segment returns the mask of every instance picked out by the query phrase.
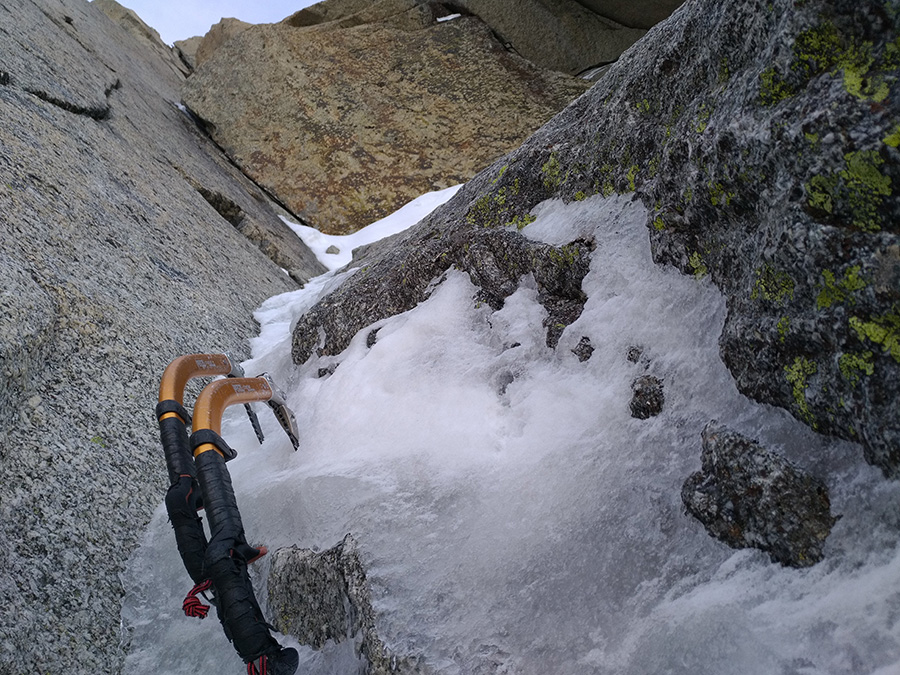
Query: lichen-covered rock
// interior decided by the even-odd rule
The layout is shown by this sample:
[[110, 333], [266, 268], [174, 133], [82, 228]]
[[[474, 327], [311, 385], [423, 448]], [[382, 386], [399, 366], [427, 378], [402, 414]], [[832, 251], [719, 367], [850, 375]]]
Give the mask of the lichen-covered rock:
[[294, 547], [280, 549], [273, 554], [268, 581], [268, 593], [275, 628], [285, 634], [292, 635], [302, 644], [321, 649], [329, 639], [339, 643], [349, 639], [354, 640], [356, 652], [365, 662], [365, 672], [374, 675], [386, 675], [390, 673], [408, 674], [424, 672], [415, 660], [392, 654], [379, 638], [369, 585], [355, 539], [349, 534], [333, 548], [320, 552]]
[[644, 375], [632, 381], [632, 389], [633, 395], [630, 404], [631, 416], [637, 419], [648, 419], [661, 413], [664, 402], [663, 382], [654, 376]]
[[365, 266], [340, 287], [318, 303], [299, 319], [294, 329], [291, 355], [295, 363], [302, 364], [312, 356], [336, 355], [345, 349], [358, 331], [380, 320], [411, 309], [428, 297], [436, 281], [452, 266], [468, 272], [473, 283], [480, 288], [477, 300], [497, 309], [503, 306], [504, 299], [513, 293], [524, 275], [532, 274], [538, 286], [538, 299], [549, 312], [544, 322], [548, 346], [555, 347], [564, 327], [580, 316], [586, 298], [581, 289], [581, 282], [588, 270], [591, 246], [589, 242], [575, 241], [561, 247], [533, 242], [514, 231], [473, 227], [464, 222], [453, 224], [441, 219], [430, 219], [428, 227], [421, 228], [392, 246], [378, 248], [379, 253], [373, 253]]
[[591, 195], [633, 192], [649, 208], [648, 227], [655, 262], [674, 265], [697, 279], [710, 278], [727, 297], [728, 315], [720, 342], [722, 356], [743, 393], [764, 403], [781, 406], [818, 431], [861, 442], [867, 460], [894, 478], [900, 476], [900, 204], [896, 191], [900, 181], [900, 16], [891, 2], [756, 0], [744, 3], [688, 2], [621, 57], [602, 80], [512, 153], [469, 183], [436, 217], [445, 222], [465, 220], [485, 228], [525, 223], [533, 207], [547, 199], [580, 200]]
[[252, 26], [225, 42], [184, 84], [184, 104], [205, 121], [212, 136], [252, 178], [278, 196], [295, 214], [324, 232], [347, 233], [378, 220], [423, 193], [461, 183], [514, 147], [590, 85], [583, 80], [540, 68], [502, 47], [488, 26], [472, 16], [437, 23], [430, 4], [404, 0], [383, 0], [354, 15], [325, 23], [305, 26], [300, 13], [279, 24]]
[[737, 433], [712, 422], [702, 432], [703, 446], [701, 471], [691, 475], [683, 485], [682, 500], [689, 513], [702, 523], [710, 534], [734, 548], [755, 547], [767, 552], [773, 560], [787, 566], [800, 567], [811, 566], [822, 559], [825, 541], [837, 519], [831, 515], [829, 495], [826, 486], [785, 459]]

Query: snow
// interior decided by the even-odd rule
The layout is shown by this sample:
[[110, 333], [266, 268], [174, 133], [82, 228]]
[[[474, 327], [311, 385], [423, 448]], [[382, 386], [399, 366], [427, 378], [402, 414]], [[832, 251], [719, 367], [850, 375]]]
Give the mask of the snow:
[[[580, 318], [565, 330], [556, 351], [546, 348], [534, 281], [527, 277], [498, 313], [472, 300], [476, 290], [463, 272], [449, 271], [421, 306], [362, 330], [341, 355], [294, 366], [290, 359], [290, 330], [297, 317], [352, 274], [337, 265], [303, 289], [269, 299], [255, 315], [262, 325], [245, 371], [271, 373], [298, 417], [302, 444], [296, 453], [267, 411], [259, 409], [267, 440], [259, 446], [240, 406], [229, 411], [222, 434], [240, 456], [229, 465], [248, 537], [273, 549], [283, 546], [330, 547], [351, 531], [362, 546], [384, 640], [399, 654], [422, 654], [442, 673], [476, 672], [728, 675], [900, 673], [900, 487], [863, 462], [859, 446], [820, 437], [781, 410], [757, 404], [740, 395], [718, 355], [717, 339], [725, 317], [725, 301], [712, 284], [651, 263], [644, 208], [624, 197], [596, 197], [577, 203], [546, 202], [534, 210], [537, 219], [522, 232], [533, 239], [558, 244], [591, 235], [598, 243], [583, 287], [589, 298]], [[826, 546], [826, 561], [805, 570], [783, 569], [758, 550], [735, 551], [712, 539], [680, 507], [680, 485], [700, 464], [700, 430], [713, 418], [757, 439], [828, 481], [837, 522]], [[241, 672], [242, 665], [214, 619], [201, 622], [181, 615], [181, 602], [190, 585], [161, 505], [124, 576], [123, 622], [131, 639], [125, 673]], [[645, 371], [665, 381], [664, 413], [647, 421], [629, 417], [630, 382]], [[316, 652], [299, 646], [304, 673], [351, 673], [358, 666], [347, 644]], [[583, 364], [570, 351], [587, 335], [596, 350]], [[265, 559], [254, 566], [257, 597], [265, 603]], [[323, 258], [332, 239], [301, 232]], [[337, 244], [343, 254], [374, 233]], [[644, 350], [637, 365], [624, 357], [633, 345]], [[319, 368], [340, 363], [333, 375], [319, 378]], [[384, 227], [391, 234], [419, 214]], [[368, 349], [365, 338], [377, 326], [377, 342]]]
[[[366, 245], [400, 232], [415, 224], [438, 206], [446, 202], [460, 189], [461, 184], [446, 189], [425, 194], [405, 205], [395, 212], [380, 220], [354, 233], [347, 235], [331, 235], [325, 234], [314, 228], [296, 223], [282, 216], [282, 220], [298, 235], [328, 270], [332, 271], [351, 263], [353, 249]], [[339, 253], [328, 253], [331, 247], [337, 249]]]

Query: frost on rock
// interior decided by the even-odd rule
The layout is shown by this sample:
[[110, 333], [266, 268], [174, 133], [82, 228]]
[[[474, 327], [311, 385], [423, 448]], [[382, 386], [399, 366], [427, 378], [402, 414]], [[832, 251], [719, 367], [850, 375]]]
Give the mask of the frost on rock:
[[689, 513], [702, 522], [710, 534], [734, 548], [755, 547], [767, 552], [773, 560], [787, 566], [808, 567], [822, 560], [825, 541], [837, 519], [831, 515], [828, 489], [821, 481], [807, 474], [785, 459], [737, 433], [711, 422], [703, 431], [702, 470], [693, 474], [685, 481], [682, 491], [682, 499]]
[[357, 541], [349, 533], [342, 541], [330, 549], [320, 552], [292, 546], [275, 551], [268, 581], [269, 601], [273, 611], [275, 627], [282, 633], [293, 635], [302, 644], [321, 649], [330, 639], [337, 643], [352, 639], [357, 656], [363, 657], [368, 675], [387, 673], [409, 674], [422, 672], [413, 659], [399, 658], [388, 650], [379, 637], [375, 624], [375, 613], [372, 607], [370, 587], [359, 555]]

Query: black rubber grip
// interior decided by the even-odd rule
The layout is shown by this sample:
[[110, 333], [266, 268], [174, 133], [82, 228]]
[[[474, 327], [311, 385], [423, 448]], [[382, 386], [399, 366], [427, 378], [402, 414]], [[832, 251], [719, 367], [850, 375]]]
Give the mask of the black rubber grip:
[[196, 473], [193, 457], [185, 425], [178, 418], [170, 417], [159, 422], [161, 442], [164, 450], [170, 485], [175, 484], [180, 476], [187, 475], [194, 477]]
[[176, 401], [169, 399], [171, 400], [160, 401], [157, 405], [155, 411], [157, 419], [158, 421], [164, 415], [168, 413], [174, 413], [181, 417], [185, 425], [190, 425], [192, 421], [192, 417], [185, 407]]
[[191, 450], [195, 452], [198, 447], [204, 444], [210, 444], [214, 446], [219, 450], [226, 461], [229, 461], [237, 456], [237, 452], [231, 448], [227, 443], [219, 434], [209, 429], [201, 429], [194, 432], [190, 438]]
[[245, 561], [236, 551], [247, 546], [230, 476], [222, 456], [214, 452], [204, 452], [196, 458], [198, 477], [204, 496], [206, 512], [211, 534], [204, 561], [204, 574], [213, 582], [219, 616], [226, 634], [243, 660], [249, 662], [264, 654], [272, 653], [281, 647], [271, 635], [255, 597]]

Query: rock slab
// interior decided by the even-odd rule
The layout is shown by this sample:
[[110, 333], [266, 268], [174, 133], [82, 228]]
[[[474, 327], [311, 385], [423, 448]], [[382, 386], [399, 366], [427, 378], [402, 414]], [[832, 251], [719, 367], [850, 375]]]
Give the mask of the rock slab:
[[[258, 330], [252, 314], [264, 299], [299, 286], [281, 267], [299, 279], [325, 270], [277, 217], [282, 211], [236, 169], [177, 105], [182, 78], [156, 47], [101, 13], [100, 4], [76, 0], [25, 0], [0, 3], [0, 214], [0, 279], [0, 558], [0, 673], [85, 673], [121, 670], [127, 640], [119, 610], [123, 591], [120, 575], [168, 484], [153, 411], [163, 368], [179, 354], [217, 350], [247, 356], [247, 338]], [[278, 265], [260, 249], [276, 245], [279, 230], [291, 235], [295, 248], [284, 248], [285, 265]], [[243, 235], [249, 224], [261, 234], [258, 242]]]

